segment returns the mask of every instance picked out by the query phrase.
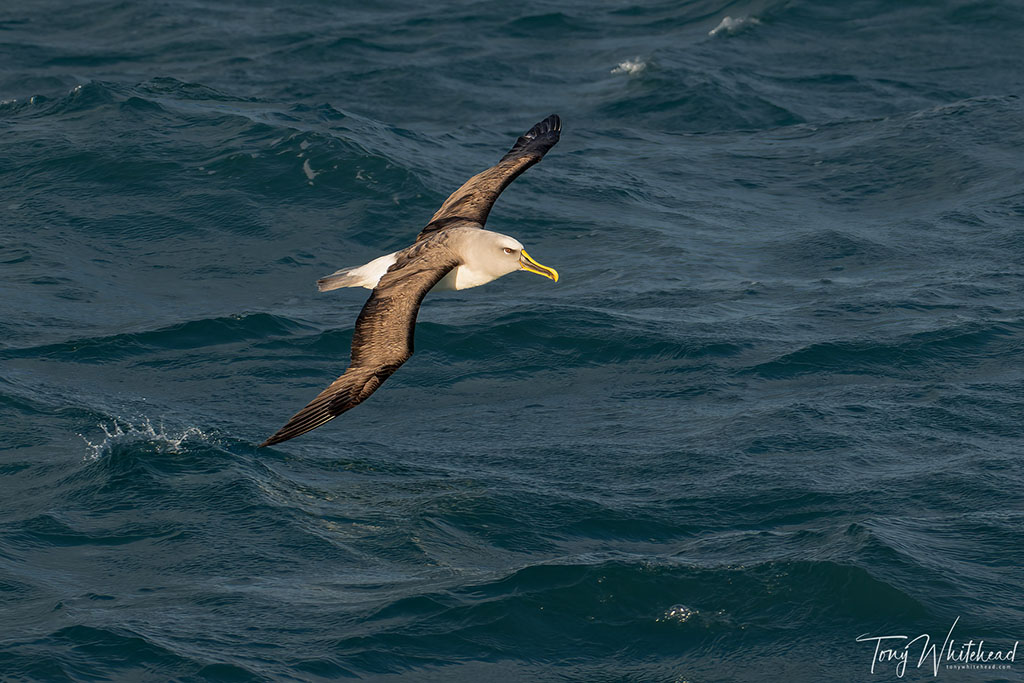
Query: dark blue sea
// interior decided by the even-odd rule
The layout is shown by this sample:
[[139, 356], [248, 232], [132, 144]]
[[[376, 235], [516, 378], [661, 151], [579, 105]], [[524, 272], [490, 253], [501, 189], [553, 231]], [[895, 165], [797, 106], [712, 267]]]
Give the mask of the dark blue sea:
[[[1024, 7], [1016, 0], [784, 0], [421, 2], [3, 0], [0, 18], [0, 681], [575, 681], [579, 682], [1024, 681], [1024, 526]], [[560, 270], [560, 283], [520, 272], [471, 291], [429, 294], [420, 312], [415, 355], [364, 404], [313, 432], [270, 448], [256, 447], [344, 370], [365, 289], [316, 292], [317, 278], [407, 246], [453, 189], [500, 158], [519, 134], [552, 112], [563, 118], [562, 141], [500, 196], [487, 228], [518, 237], [537, 260]]]

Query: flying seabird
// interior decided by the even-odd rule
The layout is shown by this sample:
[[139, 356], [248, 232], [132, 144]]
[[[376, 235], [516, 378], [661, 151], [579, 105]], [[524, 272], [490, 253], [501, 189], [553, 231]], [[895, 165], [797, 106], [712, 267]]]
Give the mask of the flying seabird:
[[342, 375], [288, 421], [286, 425], [259, 446], [267, 446], [286, 441], [318, 427], [364, 401], [412, 355], [415, 321], [422, 301], [429, 290], [460, 290], [482, 285], [514, 271], [525, 270], [558, 281], [558, 272], [535, 261], [516, 238], [483, 229], [492, 206], [503, 190], [529, 167], [537, 163], [559, 140], [561, 124], [558, 115], [549, 116], [520, 137], [496, 165], [474, 176], [447, 198], [411, 246], [360, 266], [341, 269], [317, 282], [320, 292], [345, 287], [364, 287], [373, 291], [357, 318], [352, 341], [350, 366]]

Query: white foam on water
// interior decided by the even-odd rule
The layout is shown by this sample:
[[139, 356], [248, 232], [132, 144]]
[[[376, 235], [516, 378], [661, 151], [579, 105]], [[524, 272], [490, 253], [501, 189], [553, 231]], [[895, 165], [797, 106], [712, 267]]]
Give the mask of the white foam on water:
[[699, 611], [681, 604], [676, 604], [664, 612], [662, 616], [656, 619], [657, 622], [670, 622], [683, 623], [699, 613]]
[[628, 59], [620, 63], [614, 68], [611, 71], [612, 74], [620, 74], [635, 75], [644, 71], [649, 65], [638, 57], [631, 60]]
[[718, 26], [709, 31], [708, 35], [713, 36], [724, 34], [732, 35], [746, 28], [761, 24], [760, 20], [755, 17], [749, 16], [742, 16], [734, 19], [730, 16], [725, 16]]
[[302, 169], [307, 178], [312, 185], [312, 180], [321, 172], [315, 171], [311, 168], [309, 159], [306, 159], [303, 164]]
[[157, 428], [148, 418], [144, 418], [139, 424], [130, 423], [124, 424], [115, 419], [110, 426], [104, 422], [98, 425], [105, 435], [100, 441], [94, 442], [82, 434], [78, 434], [89, 448], [85, 460], [95, 460], [110, 452], [114, 446], [141, 443], [155, 444], [158, 453], [179, 453], [184, 443], [190, 440], [208, 440], [209, 436], [196, 427], [188, 427], [179, 432], [169, 431], [161, 423]]

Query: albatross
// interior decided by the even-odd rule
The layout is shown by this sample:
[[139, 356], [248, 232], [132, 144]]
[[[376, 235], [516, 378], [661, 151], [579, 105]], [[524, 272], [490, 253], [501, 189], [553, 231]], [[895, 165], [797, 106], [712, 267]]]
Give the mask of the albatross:
[[483, 285], [511, 272], [526, 271], [558, 281], [557, 271], [534, 260], [516, 238], [483, 229], [490, 211], [501, 192], [527, 169], [538, 162], [559, 140], [561, 125], [558, 115], [551, 115], [522, 135], [496, 165], [472, 177], [444, 201], [411, 246], [356, 267], [343, 268], [317, 282], [320, 292], [346, 287], [362, 287], [373, 290], [356, 320], [351, 347], [351, 360], [348, 369], [261, 445], [268, 446], [292, 439], [322, 425], [363, 402], [412, 355], [416, 317], [426, 293], [432, 290], [460, 290]]

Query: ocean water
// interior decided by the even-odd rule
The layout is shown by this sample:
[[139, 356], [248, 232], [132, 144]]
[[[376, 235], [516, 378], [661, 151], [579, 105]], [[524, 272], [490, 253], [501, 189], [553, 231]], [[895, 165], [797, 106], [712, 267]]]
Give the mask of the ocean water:
[[[1006, 651], [1024, 637], [1024, 99], [1024, 15], [1015, 0], [697, 0], [689, 2], [267, 2], [44, 1], [0, 4], [0, 680], [9, 681], [324, 681], [337, 679], [455, 681], [897, 681], [899, 660], [875, 661], [875, 636], [922, 634]], [[562, 142], [500, 197], [487, 227], [516, 236], [561, 282], [516, 273], [477, 290], [429, 295], [420, 313], [416, 355], [366, 403], [316, 431], [269, 449], [257, 445], [343, 370], [365, 289], [316, 293], [316, 278], [407, 245], [454, 188], [498, 159], [520, 133], [551, 112], [563, 117]], [[917, 662], [925, 645], [891, 639], [882, 646], [910, 656], [901, 680], [1024, 681], [1024, 660], [980, 670]]]

